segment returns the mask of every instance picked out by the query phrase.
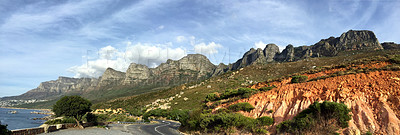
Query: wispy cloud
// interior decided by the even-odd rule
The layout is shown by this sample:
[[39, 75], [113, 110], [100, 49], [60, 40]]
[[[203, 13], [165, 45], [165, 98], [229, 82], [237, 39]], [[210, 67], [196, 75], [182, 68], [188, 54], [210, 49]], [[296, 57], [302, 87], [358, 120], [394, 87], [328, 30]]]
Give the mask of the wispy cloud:
[[[201, 53], [207, 55], [215, 65], [222, 61], [226, 64], [235, 61], [242, 56], [244, 52], [253, 47], [261, 47], [269, 43], [276, 43], [282, 50], [287, 44], [300, 45], [311, 45], [323, 38], [337, 36], [350, 29], [366, 29], [373, 30], [381, 42], [386, 41], [400, 42], [399, 33], [399, 11], [400, 1], [367, 1], [363, 0], [349, 1], [279, 1], [275, 0], [253, 1], [247, 1], [161, 0], [116, 1], [108, 0], [71, 0], [67, 1], [0, 1], [0, 75], [0, 88], [20, 89], [27, 91], [26, 87], [36, 87], [39, 81], [45, 81], [53, 79], [60, 75], [81, 77], [86, 76], [98, 77], [108, 65], [123, 72], [130, 62], [135, 62], [148, 65], [153, 67], [169, 58], [178, 59], [189, 53]], [[5, 82], [11, 76], [19, 76], [12, 79], [33, 78], [25, 81], [32, 82], [30, 85], [12, 82]], [[97, 54], [108, 54], [100, 50], [114, 51], [113, 55], [106, 58]], [[87, 55], [88, 50], [96, 54]], [[32, 68], [21, 68], [27, 65]], [[167, 53], [173, 51], [177, 54]], [[88, 60], [81, 56], [87, 56]]]

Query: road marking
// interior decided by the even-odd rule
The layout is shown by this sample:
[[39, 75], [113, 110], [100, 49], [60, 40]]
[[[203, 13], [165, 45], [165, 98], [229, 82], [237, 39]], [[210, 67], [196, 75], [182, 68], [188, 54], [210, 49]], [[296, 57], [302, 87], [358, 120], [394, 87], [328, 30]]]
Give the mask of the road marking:
[[157, 128], [169, 125], [170, 124], [172, 123], [168, 123], [168, 124], [158, 126], [154, 128], [156, 132], [157, 132], [162, 135], [164, 135], [164, 134], [158, 131]]

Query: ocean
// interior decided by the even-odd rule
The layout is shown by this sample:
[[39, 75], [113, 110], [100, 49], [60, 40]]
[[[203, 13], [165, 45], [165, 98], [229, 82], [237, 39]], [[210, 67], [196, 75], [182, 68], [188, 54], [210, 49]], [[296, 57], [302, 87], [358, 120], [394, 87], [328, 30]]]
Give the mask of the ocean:
[[[11, 130], [29, 128], [38, 127], [44, 123], [46, 121], [44, 120], [39, 120], [41, 119], [35, 120], [32, 119], [36, 118], [42, 118], [49, 115], [41, 114], [31, 114], [31, 112], [41, 112], [40, 110], [22, 109], [14, 109], [4, 108], [0, 108], [0, 120], [2, 125], [8, 124], [7, 129]], [[10, 111], [18, 111], [14, 114], [10, 113]]]

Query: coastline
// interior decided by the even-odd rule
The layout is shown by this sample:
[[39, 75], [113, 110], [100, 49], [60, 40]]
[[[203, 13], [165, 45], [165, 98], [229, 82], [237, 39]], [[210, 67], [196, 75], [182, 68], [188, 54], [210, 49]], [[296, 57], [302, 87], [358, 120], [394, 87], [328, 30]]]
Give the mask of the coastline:
[[11, 107], [0, 107], [0, 108], [11, 109], [19, 109], [30, 110], [34, 110], [47, 111], [51, 113], [54, 113], [50, 110], [52, 109], [37, 109], [29, 108], [25, 108]]

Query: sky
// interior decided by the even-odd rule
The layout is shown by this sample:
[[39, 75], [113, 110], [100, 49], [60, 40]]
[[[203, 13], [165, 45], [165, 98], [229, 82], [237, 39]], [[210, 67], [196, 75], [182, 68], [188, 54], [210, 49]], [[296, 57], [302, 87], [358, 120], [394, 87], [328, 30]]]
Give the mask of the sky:
[[150, 67], [155, 67], [168, 59], [178, 60], [188, 54], [200, 53], [208, 57], [213, 64], [223, 63], [228, 64], [234, 62], [251, 48], [264, 48], [267, 43], [276, 43], [280, 48], [280, 52], [288, 43], [295, 46], [310, 45], [331, 36], [337, 37], [349, 30], [370, 30], [374, 32], [380, 42], [387, 41], [400, 43], [400, 2], [395, 0], [323, 0], [306, 0], [302, 1], [294, 0], [0, 0], [0, 97], [18, 95], [35, 88], [43, 81], [56, 80], [58, 76], [75, 77], [99, 77], [109, 67], [125, 72], [131, 62], [144, 64]]

